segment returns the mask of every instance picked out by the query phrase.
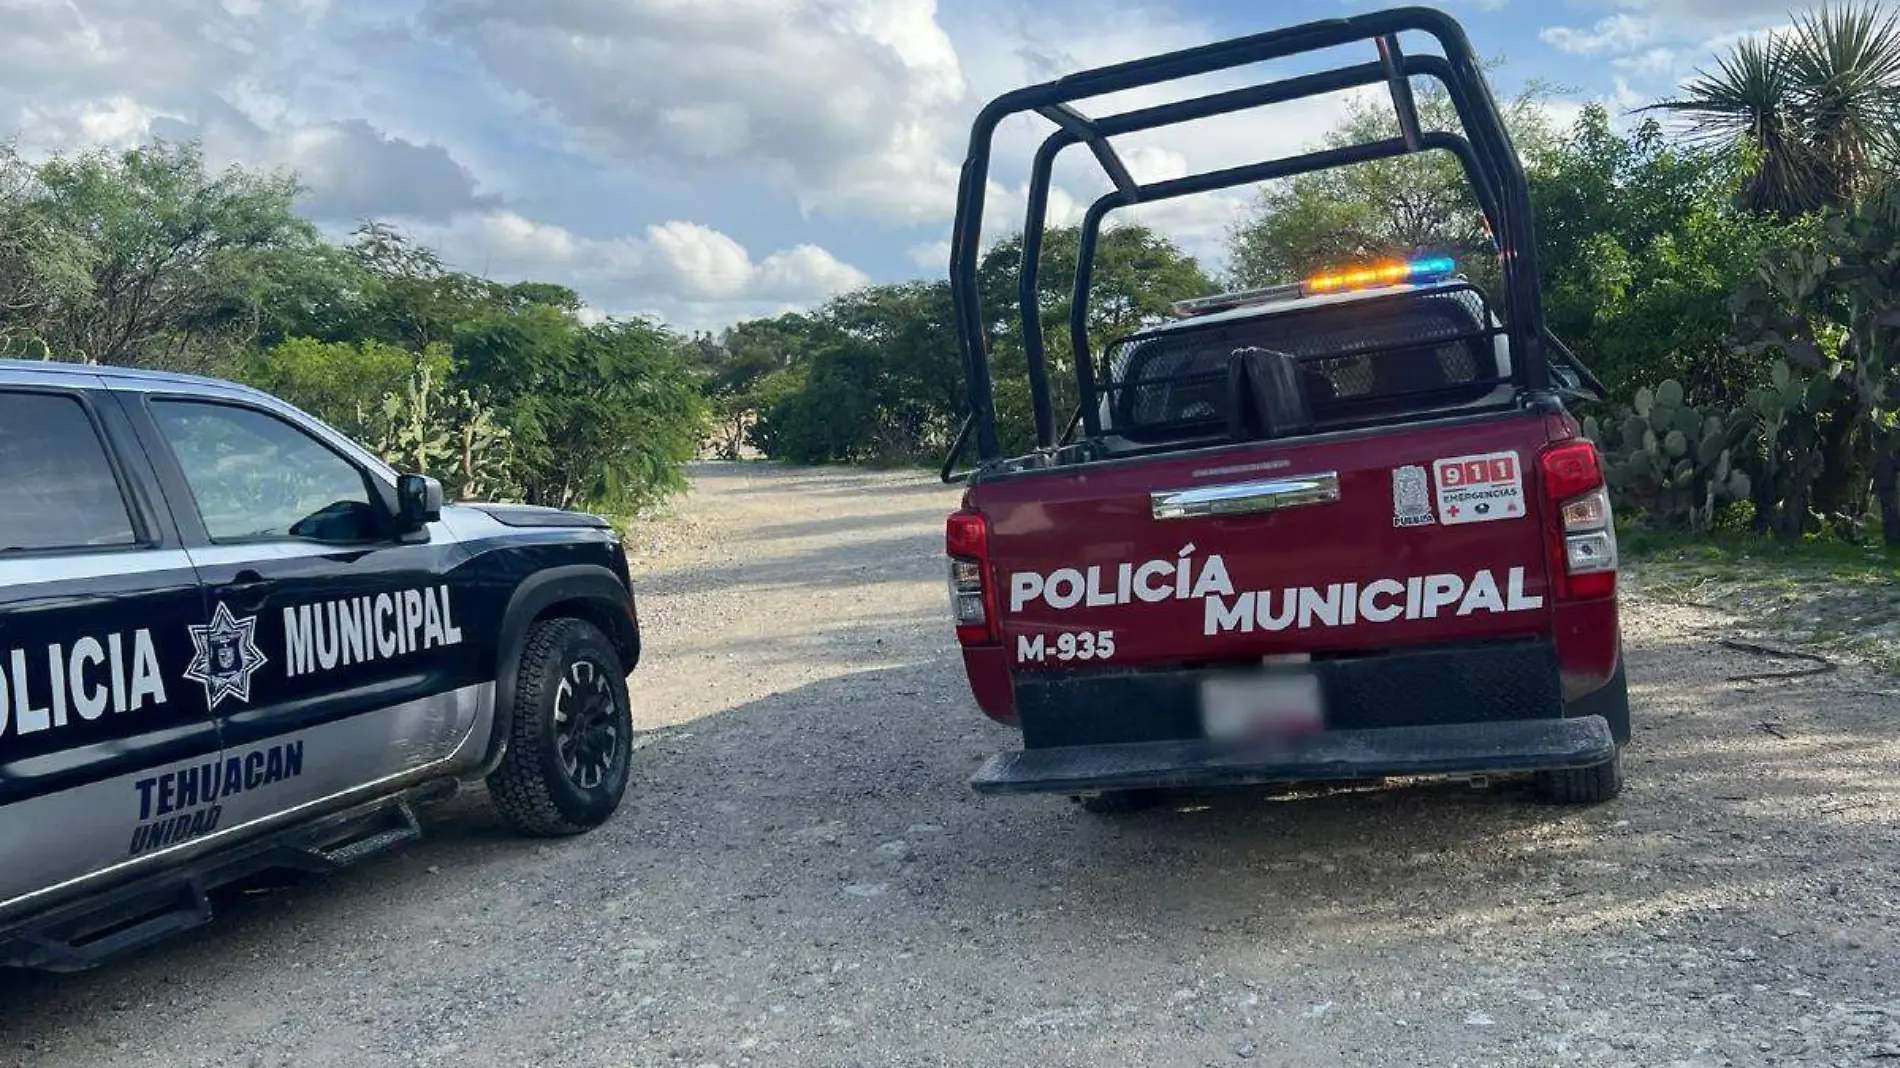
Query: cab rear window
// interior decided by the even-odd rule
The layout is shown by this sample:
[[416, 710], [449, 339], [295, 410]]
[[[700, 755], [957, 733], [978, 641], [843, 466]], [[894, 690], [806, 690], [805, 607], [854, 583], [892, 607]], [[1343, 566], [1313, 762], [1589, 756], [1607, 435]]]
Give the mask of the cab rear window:
[[1287, 354], [1296, 364], [1303, 405], [1316, 425], [1349, 423], [1479, 400], [1508, 381], [1508, 369], [1495, 353], [1497, 336], [1479, 291], [1461, 286], [1424, 294], [1406, 294], [1311, 309], [1209, 322], [1123, 340], [1108, 352], [1107, 423], [1115, 433], [1139, 441], [1165, 441], [1223, 433], [1234, 401], [1228, 366], [1236, 353], [1258, 348]]
[[79, 549], [133, 545], [137, 538], [123, 493], [93, 422], [79, 399], [65, 394], [0, 391], [0, 486], [7, 488], [7, 506], [0, 509], [0, 553]]

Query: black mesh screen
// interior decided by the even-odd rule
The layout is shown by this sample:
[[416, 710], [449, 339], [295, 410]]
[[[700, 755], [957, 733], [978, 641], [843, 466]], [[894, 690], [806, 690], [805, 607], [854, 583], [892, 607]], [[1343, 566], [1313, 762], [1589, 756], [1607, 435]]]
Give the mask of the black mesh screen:
[[1300, 378], [1315, 422], [1337, 421], [1480, 398], [1502, 382], [1483, 296], [1471, 287], [1422, 292], [1182, 328], [1115, 344], [1108, 352], [1108, 383], [1101, 388], [1111, 407], [1110, 425], [1116, 432], [1140, 440], [1218, 433], [1225, 427], [1229, 407], [1228, 366], [1234, 351], [1255, 346], [1284, 352], [1301, 362]]

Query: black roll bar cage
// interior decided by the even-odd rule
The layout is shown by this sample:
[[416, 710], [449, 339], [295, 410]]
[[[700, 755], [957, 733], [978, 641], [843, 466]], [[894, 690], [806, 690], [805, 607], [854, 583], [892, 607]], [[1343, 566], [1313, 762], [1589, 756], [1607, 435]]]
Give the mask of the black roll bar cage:
[[[1503, 272], [1503, 307], [1515, 374], [1528, 391], [1549, 389], [1548, 342], [1594, 386], [1594, 380], [1544, 327], [1527, 179], [1469, 40], [1453, 17], [1428, 7], [1404, 7], [1347, 18], [1314, 22], [1080, 72], [1001, 95], [976, 116], [962, 172], [951, 244], [950, 277], [959, 348], [968, 386], [970, 411], [943, 470], [946, 478], [966, 443], [974, 436], [981, 464], [1001, 459], [977, 271], [993, 133], [1006, 117], [1032, 111], [1057, 124], [1036, 154], [1029, 187], [1018, 294], [1038, 450], [1051, 448], [1055, 433], [1037, 288], [1049, 190], [1057, 156], [1074, 143], [1087, 146], [1115, 187], [1090, 207], [1083, 221], [1070, 323], [1085, 425], [1090, 434], [1099, 433], [1099, 413], [1089, 399], [1094, 394], [1094, 359], [1086, 339], [1087, 300], [1099, 230], [1108, 213], [1120, 208], [1433, 149], [1452, 152], [1460, 160], [1496, 241]], [[1133, 179], [1108, 138], [1384, 82], [1397, 115], [1401, 136], [1142, 185]], [[1084, 116], [1071, 102], [1363, 41], [1375, 42], [1378, 60], [1097, 118]], [[1421, 130], [1410, 80], [1419, 75], [1443, 82], [1466, 136]], [[1411, 30], [1436, 38], [1445, 55], [1406, 56], [1397, 36]]]
[[[1455, 135], [1436, 131], [1423, 134], [1419, 148], [1410, 147], [1402, 137], [1214, 172], [1193, 177], [1160, 182], [1143, 187], [1144, 203], [1184, 196], [1240, 184], [1277, 179], [1325, 167], [1354, 164], [1399, 156], [1428, 149], [1442, 149], [1452, 152], [1463, 163], [1468, 176], [1477, 176], [1478, 164], [1469, 142]], [[1081, 415], [1085, 432], [1091, 436], [1100, 434], [1100, 411], [1089, 400], [1095, 395], [1095, 375], [1087, 331], [1087, 303], [1093, 275], [1093, 259], [1103, 222], [1109, 213], [1131, 203], [1119, 191], [1106, 194], [1089, 206], [1081, 226], [1077, 271], [1072, 291], [1071, 342], [1075, 356], [1079, 392], [1083, 400]], [[1314, 155], [1325, 155], [1326, 162], [1316, 166], [1305, 161]], [[1041, 339], [1034, 344], [1040, 360]]]

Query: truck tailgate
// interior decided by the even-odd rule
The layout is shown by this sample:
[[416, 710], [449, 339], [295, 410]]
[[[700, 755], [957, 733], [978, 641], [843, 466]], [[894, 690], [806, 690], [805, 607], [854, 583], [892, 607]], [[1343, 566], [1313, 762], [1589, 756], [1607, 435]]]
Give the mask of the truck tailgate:
[[1536, 473], [1539, 451], [1559, 432], [1539, 413], [1521, 412], [1373, 432], [1326, 436], [1056, 469], [977, 485], [969, 502], [988, 517], [1003, 644], [1018, 669], [1234, 661], [1289, 654], [1329, 654], [1429, 643], [1550, 634], [1550, 540]]

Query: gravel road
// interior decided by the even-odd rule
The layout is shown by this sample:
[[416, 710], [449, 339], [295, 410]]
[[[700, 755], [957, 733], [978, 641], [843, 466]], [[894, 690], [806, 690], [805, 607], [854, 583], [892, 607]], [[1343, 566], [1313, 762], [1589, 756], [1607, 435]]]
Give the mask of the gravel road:
[[949, 634], [940, 564], [941, 521], [956, 493], [914, 477], [707, 464], [678, 517], [643, 533], [633, 549], [650, 658], [633, 680], [642, 738], [629, 805], [599, 833], [549, 845], [510, 838], [472, 795], [433, 811], [425, 841], [341, 875], [230, 894], [215, 925], [133, 959], [75, 977], [0, 975], [0, 1065], [178, 1066], [1111, 1065], [1860, 1065], [1900, 1058], [1900, 682], [1853, 668], [1801, 680], [1731, 681], [1738, 674], [1794, 668], [1717, 646], [1736, 620], [1633, 597], [1625, 624], [1638, 723], [1622, 800], [1586, 811], [1541, 808], [1510, 789], [1419, 788], [1284, 802], [1229, 794], [1117, 821], [1085, 815], [1062, 798], [979, 800], [963, 783], [980, 759], [1013, 742], [969, 701]]

